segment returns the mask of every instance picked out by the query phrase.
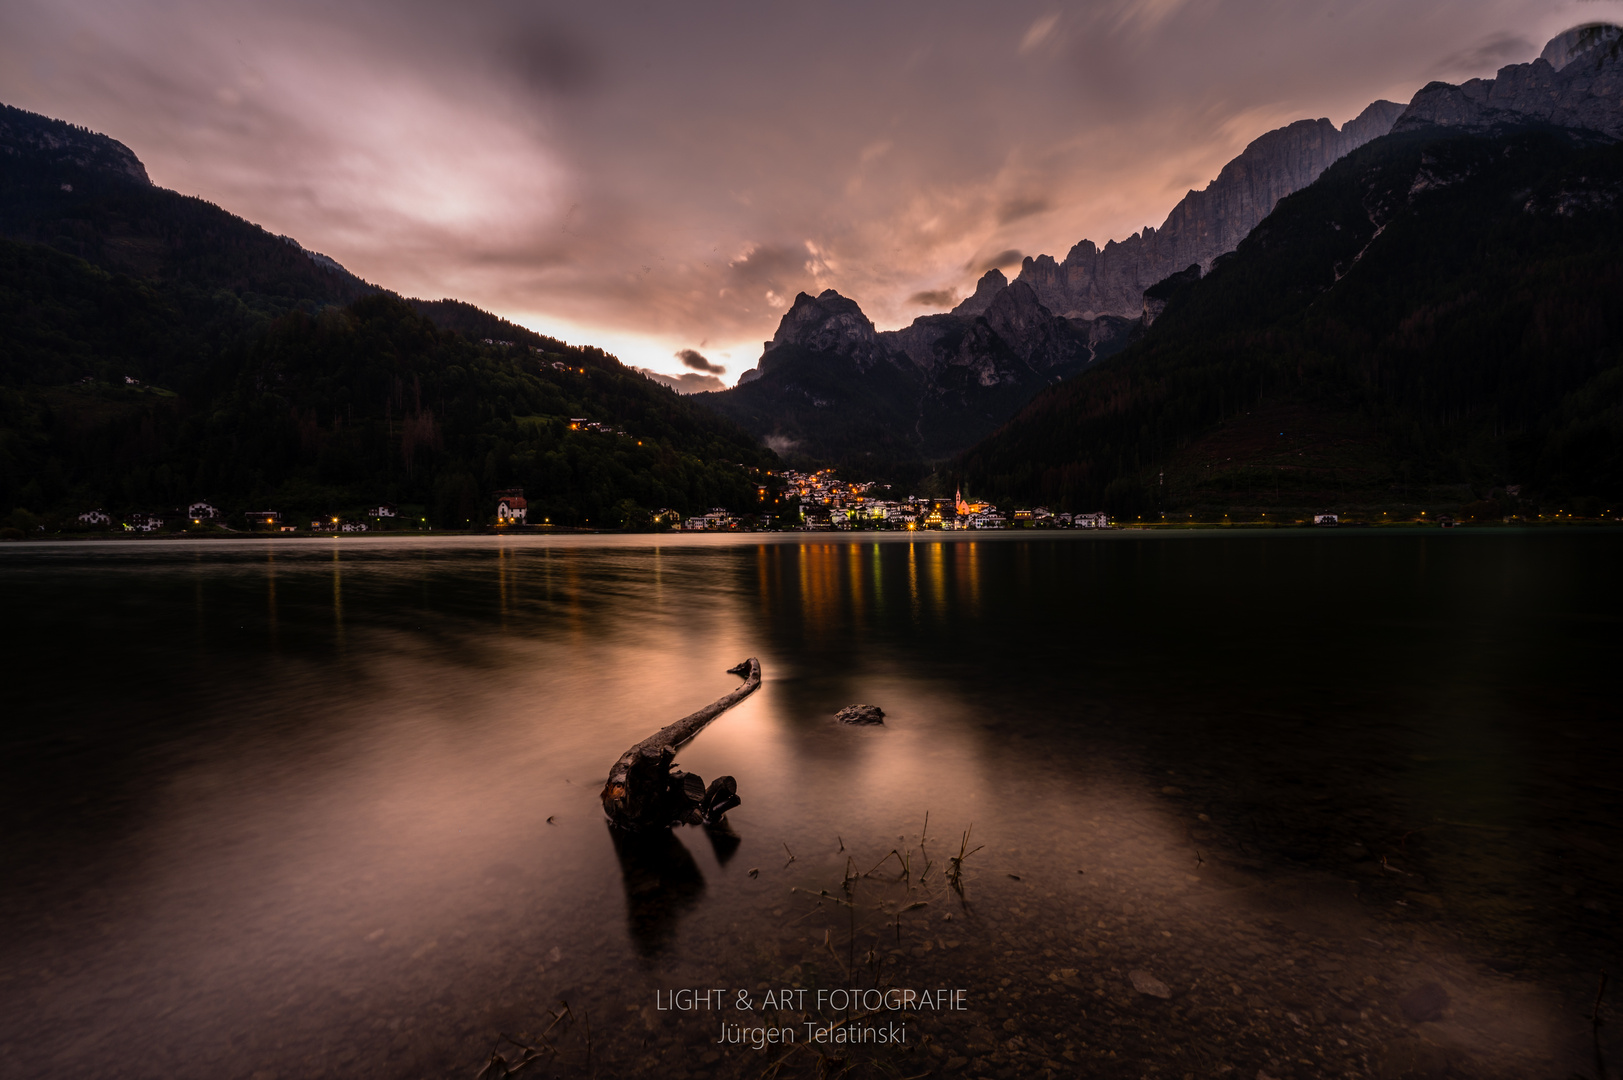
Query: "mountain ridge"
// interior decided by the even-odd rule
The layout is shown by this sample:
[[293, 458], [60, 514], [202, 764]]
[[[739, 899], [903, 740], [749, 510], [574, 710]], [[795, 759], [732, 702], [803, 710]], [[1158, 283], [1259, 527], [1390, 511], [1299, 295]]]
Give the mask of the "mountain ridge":
[[1502, 66], [1493, 79], [1473, 79], [1459, 85], [1433, 81], [1418, 92], [1393, 130], [1410, 131], [1433, 127], [1476, 133], [1537, 122], [1568, 130], [1595, 132], [1611, 139], [1623, 139], [1623, 66], [1618, 63], [1623, 47], [1623, 28], [1597, 23], [1580, 27], [1552, 39], [1541, 56], [1528, 63]]
[[1103, 314], [1132, 318], [1141, 314], [1144, 290], [1195, 263], [1207, 272], [1215, 258], [1232, 250], [1287, 195], [1308, 185], [1337, 159], [1389, 130], [1405, 107], [1379, 99], [1339, 129], [1327, 119], [1300, 120], [1257, 137], [1202, 190], [1190, 190], [1171, 210], [1159, 229], [1149, 227], [1121, 241], [1110, 240], [1102, 248], [1087, 238], [1075, 244], [1060, 263], [1048, 255], [1026, 256], [1016, 280], [1031, 284], [1046, 307], [1058, 315], [1092, 320]]
[[1031, 286], [1018, 282], [995, 289], [983, 309], [970, 316], [946, 313], [920, 317], [906, 328], [878, 332], [856, 302], [831, 289], [816, 296], [798, 293], [756, 366], [743, 374], [735, 388], [693, 396], [743, 426], [779, 452], [816, 461], [830, 461], [900, 479], [917, 479], [927, 471], [927, 462], [942, 459], [990, 431], [1040, 387], [1070, 374], [1125, 343], [1132, 324], [1123, 318], [1089, 322], [1059, 318], [1041, 304]]
[[[1174, 207], [1160, 233], [1152, 228], [1101, 249], [1085, 239], [1074, 246], [1063, 264], [1045, 255], [1027, 259], [1013, 282], [995, 267], [980, 278], [973, 293], [948, 312], [917, 317], [908, 327], [879, 332], [857, 302], [834, 291], [797, 295], [755, 367], [743, 372], [734, 388], [695, 396], [785, 452], [867, 468], [882, 467], [915, 476], [930, 462], [956, 454], [993, 430], [1040, 389], [1126, 347], [1137, 328], [1152, 321], [1163, 302], [1145, 292], [1193, 267], [1203, 270], [1228, 251], [1285, 195], [1312, 181], [1330, 162], [1388, 129], [1404, 107], [1379, 100], [1339, 129], [1325, 119], [1298, 121], [1254, 139], [1202, 192], [1191, 191]], [[895, 400], [861, 402], [861, 387], [877, 371], [869, 390]], [[836, 386], [830, 377], [836, 367], [852, 385]], [[899, 427], [881, 431], [884, 416]], [[828, 370], [813, 373], [820, 356]]]
[[407, 300], [363, 281], [332, 260], [205, 201], [152, 185], [137, 157], [117, 140], [6, 106], [0, 110], [0, 347], [0, 512], [12, 514], [8, 528], [31, 532], [43, 519], [69, 523], [86, 510], [161, 512], [202, 498], [233, 514], [275, 503], [292, 520], [328, 519], [374, 500], [414, 506], [438, 527], [480, 525], [494, 510], [492, 490], [526, 487], [533, 517], [558, 523], [637, 527], [662, 507], [692, 514], [716, 505], [756, 511], [777, 459], [737, 426], [627, 368], [600, 350], [566, 346], [464, 302]]
[[1616, 301], [1623, 279], [1623, 139], [1623, 103], [1623, 71], [1617, 28], [1603, 27], [1564, 43], [1560, 37], [1534, 62], [1502, 68], [1496, 79], [1422, 87], [1389, 134], [1358, 149], [1279, 205], [1211, 274], [1159, 289], [1165, 312], [1128, 350], [1063, 384], [1044, 390], [995, 434], [956, 459], [954, 473], [978, 494], [1135, 516], [1210, 511], [1213, 507], [1354, 506], [1445, 497], [1511, 512], [1527, 497], [1597, 501], [1623, 497], [1623, 414], [1616, 405], [1623, 369], [1623, 324]]

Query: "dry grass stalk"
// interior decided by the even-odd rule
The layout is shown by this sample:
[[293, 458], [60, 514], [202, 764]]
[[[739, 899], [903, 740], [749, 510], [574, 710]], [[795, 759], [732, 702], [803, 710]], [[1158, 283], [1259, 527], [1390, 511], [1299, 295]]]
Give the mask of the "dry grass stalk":
[[959, 856], [949, 858], [950, 869], [948, 875], [949, 882], [954, 890], [962, 896], [962, 870], [964, 861], [978, 851], [983, 849], [984, 845], [979, 845], [972, 849], [969, 848], [969, 842], [972, 831], [973, 825], [965, 830], [962, 838]]

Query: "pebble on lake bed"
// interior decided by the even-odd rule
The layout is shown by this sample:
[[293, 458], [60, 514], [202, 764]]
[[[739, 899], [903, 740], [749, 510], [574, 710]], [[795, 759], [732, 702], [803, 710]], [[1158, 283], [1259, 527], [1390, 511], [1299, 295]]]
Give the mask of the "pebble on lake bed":
[[854, 704], [842, 709], [835, 714], [835, 719], [842, 723], [856, 725], [875, 725], [883, 723], [884, 713], [879, 707], [865, 704]]
[[1171, 998], [1171, 991], [1165, 983], [1147, 972], [1140, 970], [1133, 970], [1128, 973], [1128, 977], [1135, 990], [1146, 995], [1166, 999]]

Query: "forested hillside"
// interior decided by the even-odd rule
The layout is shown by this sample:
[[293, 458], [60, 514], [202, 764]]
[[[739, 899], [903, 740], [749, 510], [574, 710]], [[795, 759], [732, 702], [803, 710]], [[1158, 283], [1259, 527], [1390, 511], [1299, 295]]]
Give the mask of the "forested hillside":
[[[435, 523], [456, 526], [490, 517], [493, 489], [525, 486], [535, 515], [562, 524], [619, 525], [643, 511], [670, 506], [690, 513], [718, 504], [753, 510], [757, 470], [776, 460], [742, 432], [593, 349], [484, 344], [436, 327], [404, 301], [382, 293], [312, 314], [296, 310], [274, 317], [255, 314], [229, 292], [202, 299], [106, 272], [40, 246], [0, 241], [0, 319], [11, 329], [0, 342], [0, 504], [46, 515], [91, 506], [161, 508], [207, 498], [233, 510], [274, 505], [325, 515], [371, 501], [424, 504]], [[571, 418], [624, 429], [625, 435], [571, 428]]]
[[336, 264], [205, 202], [152, 186], [134, 155], [112, 139], [0, 106], [0, 235], [0, 348], [0, 517], [63, 522], [97, 505], [115, 513], [165, 510], [203, 499], [233, 514], [271, 506], [292, 520], [346, 513], [376, 501], [415, 506], [436, 525], [458, 527], [490, 519], [496, 490], [523, 486], [535, 521], [613, 527], [645, 523], [651, 510], [758, 509], [757, 474], [777, 460], [742, 430], [593, 349], [568, 347], [459, 301], [406, 301], [365, 283]]

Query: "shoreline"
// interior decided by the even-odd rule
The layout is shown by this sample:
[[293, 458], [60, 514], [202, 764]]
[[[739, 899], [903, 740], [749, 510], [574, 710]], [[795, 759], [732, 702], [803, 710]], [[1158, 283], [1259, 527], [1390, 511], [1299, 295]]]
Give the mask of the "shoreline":
[[1222, 537], [1405, 536], [1467, 533], [1477, 536], [1518, 536], [1616, 531], [1611, 522], [1578, 521], [1460, 526], [1449, 529], [1411, 523], [1348, 528], [1288, 525], [1133, 525], [1101, 529], [927, 530], [863, 530], [683, 532], [638, 533], [580, 530], [541, 533], [467, 532], [290, 535], [264, 534], [133, 536], [52, 536], [0, 542], [0, 552], [69, 547], [83, 547], [109, 550], [124, 546], [176, 548], [204, 546], [309, 549], [319, 540], [371, 547], [513, 545], [531, 547], [703, 547], [754, 544], [870, 544], [1055, 542], [1092, 540], [1102, 542], [1150, 537], [1196, 539]]

